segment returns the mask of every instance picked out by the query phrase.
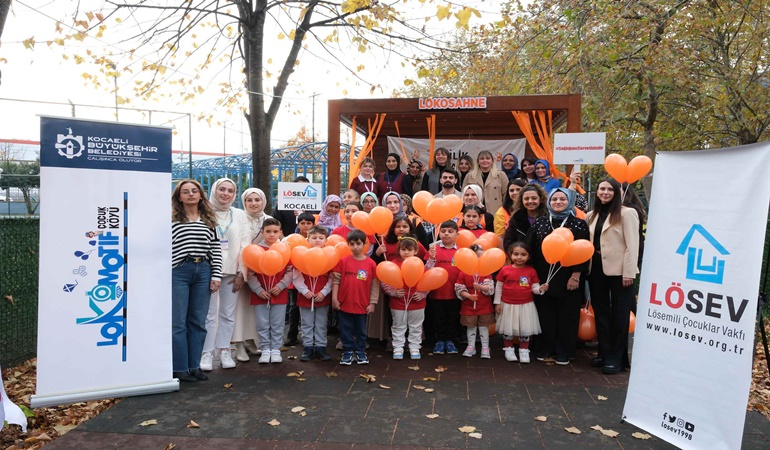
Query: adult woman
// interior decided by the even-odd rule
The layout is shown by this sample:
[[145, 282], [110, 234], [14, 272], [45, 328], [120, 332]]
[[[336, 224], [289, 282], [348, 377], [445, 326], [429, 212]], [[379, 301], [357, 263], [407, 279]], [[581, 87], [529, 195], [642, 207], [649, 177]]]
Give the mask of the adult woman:
[[[249, 299], [250, 289], [243, 288], [237, 302], [235, 324], [232, 339], [236, 347], [236, 360], [245, 362], [250, 360], [248, 353], [259, 354], [258, 338], [254, 308]], [[241, 196], [247, 223], [247, 235], [244, 245], [259, 244], [262, 240], [261, 229], [265, 220], [272, 217], [264, 213], [264, 207], [266, 203], [266, 197], [263, 191], [257, 188], [249, 188], [244, 191]]]
[[531, 157], [524, 157], [521, 161], [520, 168], [521, 166], [521, 178], [529, 183], [533, 183], [537, 178], [535, 172], [535, 164], [537, 160]]
[[398, 216], [406, 216], [404, 204], [400, 194], [394, 192], [390, 192], [383, 195], [382, 202], [383, 206], [392, 212], [394, 218]]
[[[328, 195], [324, 200], [316, 225], [324, 226], [330, 233], [335, 229], [341, 226], [342, 224], [339, 213], [343, 203], [341, 198], [336, 195]], [[376, 194], [372, 193], [368, 194], [372, 196], [376, 199]]]
[[547, 193], [549, 193], [554, 189], [561, 186], [561, 185], [558, 179], [551, 177], [550, 166], [547, 160], [537, 160], [535, 167], [535, 172], [537, 179], [532, 182], [537, 184], [544, 188]]
[[506, 194], [506, 187], [508, 184], [508, 179], [506, 175], [495, 167], [492, 153], [483, 149], [477, 156], [477, 167], [465, 177], [463, 187], [473, 184], [481, 186], [483, 190], [484, 203], [487, 211], [495, 211], [502, 206], [503, 200]]
[[512, 244], [516, 242], [525, 240], [532, 225], [538, 217], [544, 216], [548, 214], [547, 206], [547, 195], [541, 187], [533, 184], [529, 184], [520, 191], [514, 203], [513, 210], [510, 220], [505, 232], [503, 242], [506, 249]]
[[411, 197], [416, 192], [420, 190], [422, 186], [422, 173], [423, 165], [418, 159], [412, 159], [409, 163], [406, 175], [404, 175], [403, 184], [402, 182], [403, 193]]
[[235, 325], [236, 307], [240, 291], [245, 282], [242, 269], [241, 254], [249, 239], [247, 218], [243, 211], [232, 207], [237, 191], [235, 183], [227, 178], [220, 178], [212, 186], [209, 199], [215, 214], [222, 258], [222, 282], [223, 288], [211, 294], [208, 312], [205, 323], [206, 333], [200, 364], [202, 371], [212, 371], [214, 356], [218, 356], [223, 369], [235, 368], [236, 364], [230, 352], [230, 344]]
[[475, 164], [471, 156], [467, 154], [460, 156], [458, 161], [457, 168], [458, 173], [459, 177], [457, 186], [456, 187], [457, 190], [461, 190], [466, 176], [475, 168]]
[[519, 165], [518, 161], [516, 157], [513, 153], [508, 153], [503, 156], [501, 163], [501, 169], [507, 176], [509, 181], [519, 178], [520, 173], [518, 165]]
[[567, 365], [576, 352], [579, 311], [582, 298], [581, 282], [582, 274], [588, 267], [588, 262], [574, 266], [562, 267], [548, 280], [550, 265], [543, 256], [541, 246], [544, 239], [558, 227], [568, 228], [572, 233], [575, 240], [590, 238], [586, 222], [574, 216], [574, 192], [560, 187], [553, 190], [549, 195], [547, 205], [549, 214], [535, 220], [528, 233], [528, 241], [533, 251], [533, 263], [541, 282], [549, 281], [549, 289], [543, 296], [537, 296], [535, 301], [543, 333], [538, 337], [536, 353], [538, 360], [554, 357], [557, 365]]
[[368, 192], [361, 195], [361, 202], [363, 207], [364, 212], [370, 213], [373, 208], [379, 206], [379, 202], [377, 197], [374, 193]]
[[433, 167], [425, 172], [423, 176], [422, 189], [428, 191], [434, 195], [440, 192], [442, 188], [440, 181], [441, 174], [444, 168], [451, 165], [449, 150], [440, 146], [439, 148], [435, 149]]
[[588, 280], [595, 315], [599, 349], [597, 357], [591, 362], [594, 367], [603, 367], [604, 374], [615, 374], [626, 367], [628, 337], [629, 315], [634, 298], [633, 282], [639, 271], [637, 266], [639, 246], [639, 221], [637, 213], [634, 209], [622, 206], [620, 186], [614, 179], [605, 179], [598, 184], [594, 208], [588, 213], [587, 218], [591, 239], [595, 249], [591, 262]]
[[383, 196], [388, 192], [395, 192], [399, 194], [403, 192], [404, 173], [400, 169], [401, 160], [399, 155], [395, 153], [388, 153], [386, 160], [386, 166], [387, 170], [377, 176], [377, 182], [379, 195]]
[[[484, 195], [481, 187], [474, 184], [472, 184], [465, 187], [462, 192], [463, 206], [480, 206], [484, 211], [484, 212], [480, 220], [480, 225], [488, 231], [494, 231], [494, 216], [487, 211], [484, 202]], [[462, 212], [455, 221], [462, 225], [462, 214]]]
[[513, 213], [513, 207], [517, 197], [522, 188], [526, 186], [526, 181], [516, 178], [508, 182], [507, 190], [508, 195], [504, 198], [503, 205], [495, 212], [494, 219], [494, 231], [498, 236], [503, 237], [508, 226], [511, 216]]
[[222, 263], [220, 245], [215, 229], [216, 219], [211, 206], [204, 196], [202, 187], [197, 181], [188, 179], [178, 183], [172, 195], [172, 342], [173, 376], [183, 382], [191, 382], [208, 379], [207, 375], [200, 369], [200, 360], [206, 335], [205, 320], [208, 311], [211, 294], [219, 289], [222, 273]]
[[373, 192], [378, 199], [380, 195], [378, 184], [374, 177], [375, 169], [375, 161], [371, 158], [367, 157], [362, 160], [360, 167], [360, 173], [351, 183], [350, 188], [356, 190], [361, 195], [367, 192]]

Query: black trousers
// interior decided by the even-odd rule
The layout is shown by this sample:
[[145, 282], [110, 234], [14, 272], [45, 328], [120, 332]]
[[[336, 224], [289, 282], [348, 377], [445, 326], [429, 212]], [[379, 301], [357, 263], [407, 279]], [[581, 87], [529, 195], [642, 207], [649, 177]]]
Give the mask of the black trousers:
[[581, 287], [574, 291], [570, 291], [557, 297], [547, 294], [535, 296], [535, 304], [538, 312], [542, 333], [533, 343], [536, 351], [539, 355], [548, 356], [554, 355], [564, 358], [574, 358], [577, 345], [577, 336], [579, 321], [579, 313], [582, 297]]
[[426, 308], [426, 319], [430, 317], [431, 323], [431, 331], [432, 335], [427, 334], [426, 329], [426, 338], [429, 343], [434, 343], [438, 341], [454, 341], [458, 336], [460, 324], [460, 317], [461, 301], [458, 299], [437, 300], [428, 298]]
[[604, 358], [605, 364], [620, 365], [627, 365], [628, 332], [630, 311], [634, 301], [634, 286], [622, 287], [622, 276], [604, 276], [601, 258], [594, 258], [591, 273], [588, 278], [591, 299], [595, 315], [599, 356]]
[[297, 340], [299, 331], [300, 313], [297, 304], [298, 291], [295, 289], [290, 289], [288, 293], [289, 298], [288, 301], [289, 303], [287, 309], [287, 318], [288, 328], [287, 339], [291, 341]]

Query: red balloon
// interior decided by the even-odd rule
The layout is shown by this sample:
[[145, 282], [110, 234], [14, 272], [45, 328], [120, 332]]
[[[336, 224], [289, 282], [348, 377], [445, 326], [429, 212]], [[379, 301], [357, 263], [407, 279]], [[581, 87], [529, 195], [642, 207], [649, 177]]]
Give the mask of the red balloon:
[[432, 268], [426, 271], [425, 271], [416, 286], [417, 291], [422, 291], [422, 292], [435, 290], [444, 285], [448, 280], [448, 272], [443, 268]]
[[563, 267], [574, 266], [588, 261], [593, 255], [595, 249], [590, 241], [586, 239], [579, 239], [574, 241], [567, 247], [567, 251], [562, 257], [559, 262]]
[[259, 260], [261, 256], [265, 251], [261, 246], [254, 244], [250, 244], [245, 247], [242, 253], [242, 259], [245, 265], [250, 269], [255, 272], [259, 272]]
[[390, 261], [383, 261], [377, 265], [376, 271], [376, 275], [380, 282], [387, 284], [397, 289], [401, 289], [404, 286], [400, 268], [394, 263]]

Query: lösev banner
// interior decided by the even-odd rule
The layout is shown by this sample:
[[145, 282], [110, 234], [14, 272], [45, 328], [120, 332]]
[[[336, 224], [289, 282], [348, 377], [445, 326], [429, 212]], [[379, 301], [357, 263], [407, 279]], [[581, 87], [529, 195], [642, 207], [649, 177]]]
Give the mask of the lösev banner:
[[41, 202], [40, 233], [37, 392], [31, 399], [32, 407], [38, 407], [113, 397], [172, 391], [178, 389], [178, 381], [171, 379], [171, 222], [170, 199], [171, 173], [171, 130], [167, 128], [41, 116]]
[[[740, 448], [751, 380], [752, 350], [760, 274], [770, 192], [770, 178], [766, 175], [770, 162], [770, 142], [725, 149], [659, 153], [656, 159], [642, 274], [639, 293], [631, 374], [624, 411], [624, 419], [679, 447], [697, 449]], [[704, 189], [703, 180], [722, 179], [725, 173], [741, 173], [740, 181], [719, 189]]]
[[[457, 170], [457, 163], [460, 157], [467, 154], [475, 161], [479, 152], [486, 150], [491, 152], [495, 160], [495, 164], [499, 168], [503, 156], [508, 153], [513, 153], [520, 162], [525, 155], [526, 139], [498, 140], [487, 140], [473, 139], [463, 140], [435, 139], [434, 148], [444, 147], [450, 151], [450, 159], [453, 169]], [[426, 139], [402, 138], [388, 136], [388, 151], [401, 156], [401, 170], [406, 171], [410, 159], [417, 159], [428, 169], [430, 141]], [[402, 145], [409, 160], [403, 161]], [[384, 168], [378, 172], [386, 170]]]

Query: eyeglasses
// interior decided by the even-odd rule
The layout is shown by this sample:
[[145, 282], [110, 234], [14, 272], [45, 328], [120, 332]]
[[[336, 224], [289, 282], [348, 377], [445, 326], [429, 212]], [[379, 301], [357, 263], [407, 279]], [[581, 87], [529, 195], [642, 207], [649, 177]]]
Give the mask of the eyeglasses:
[[200, 192], [200, 190], [196, 188], [197, 189], [185, 190], [181, 190], [181, 192], [180, 193], [184, 195], [196, 194]]

